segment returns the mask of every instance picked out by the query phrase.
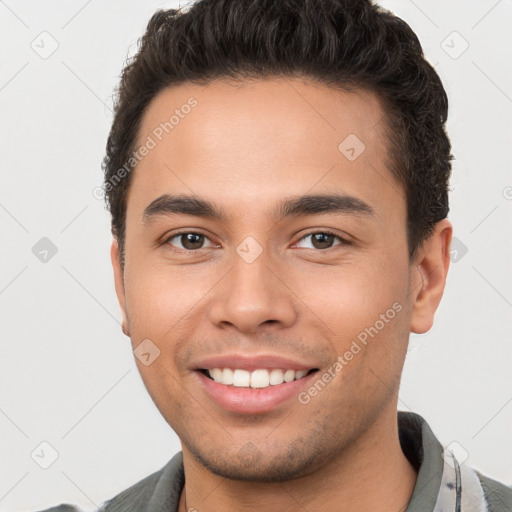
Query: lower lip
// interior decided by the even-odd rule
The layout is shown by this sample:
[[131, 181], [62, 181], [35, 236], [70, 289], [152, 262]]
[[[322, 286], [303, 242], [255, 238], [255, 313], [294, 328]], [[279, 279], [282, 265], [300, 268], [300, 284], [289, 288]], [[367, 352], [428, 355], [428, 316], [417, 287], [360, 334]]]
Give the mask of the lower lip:
[[278, 385], [274, 385], [264, 388], [237, 387], [224, 385], [209, 378], [200, 371], [196, 371], [201, 385], [208, 395], [219, 405], [226, 410], [239, 413], [250, 414], [264, 413], [269, 412], [285, 403], [289, 400], [297, 396], [303, 387], [307, 386], [317, 372], [314, 372], [300, 379]]

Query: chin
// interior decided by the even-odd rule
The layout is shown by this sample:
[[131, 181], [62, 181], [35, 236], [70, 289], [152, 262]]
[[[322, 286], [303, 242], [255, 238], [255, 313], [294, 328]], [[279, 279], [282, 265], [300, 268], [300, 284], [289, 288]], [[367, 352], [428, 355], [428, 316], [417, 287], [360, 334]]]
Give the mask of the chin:
[[303, 477], [315, 472], [316, 468], [320, 466], [323, 458], [318, 452], [309, 456], [301, 450], [293, 450], [293, 453], [283, 453], [271, 456], [262, 454], [254, 444], [248, 442], [239, 452], [231, 456], [221, 457], [210, 454], [206, 455], [191, 450], [195, 458], [205, 469], [218, 476], [232, 480], [267, 483], [272, 482], [287, 481]]

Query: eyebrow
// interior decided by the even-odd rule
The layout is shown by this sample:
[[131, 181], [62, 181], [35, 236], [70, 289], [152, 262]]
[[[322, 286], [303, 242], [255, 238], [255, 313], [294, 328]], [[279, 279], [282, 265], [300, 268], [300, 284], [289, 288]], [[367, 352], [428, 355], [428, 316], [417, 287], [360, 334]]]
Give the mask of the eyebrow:
[[[288, 198], [276, 206], [273, 212], [273, 221], [278, 222], [287, 217], [298, 216], [316, 215], [328, 213], [359, 214], [373, 216], [375, 212], [372, 207], [360, 199], [350, 195], [340, 194], [315, 194]], [[148, 223], [158, 216], [177, 214], [191, 215], [203, 218], [213, 219], [225, 222], [227, 218], [223, 209], [205, 199], [195, 196], [181, 194], [177, 195], [164, 194], [151, 202], [145, 209], [142, 217], [143, 223]]]

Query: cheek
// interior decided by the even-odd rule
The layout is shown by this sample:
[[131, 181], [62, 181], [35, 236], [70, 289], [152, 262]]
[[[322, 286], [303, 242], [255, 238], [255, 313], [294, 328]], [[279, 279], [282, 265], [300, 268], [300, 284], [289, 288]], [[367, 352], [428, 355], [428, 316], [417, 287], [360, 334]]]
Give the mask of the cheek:
[[128, 269], [125, 287], [127, 306], [131, 333], [141, 339], [147, 338], [156, 340], [173, 339], [177, 330], [181, 332], [187, 329], [197, 309], [201, 307], [202, 302], [218, 279], [213, 272], [199, 272], [191, 267], [179, 266], [171, 267], [165, 264], [152, 264], [146, 261]]
[[327, 326], [328, 330], [322, 329], [333, 350], [333, 357], [337, 358], [339, 365], [333, 369], [337, 376], [324, 399], [336, 404], [343, 410], [375, 409], [387, 400], [398, 384], [407, 346], [409, 309], [406, 302], [408, 275], [406, 268], [395, 268], [393, 272], [383, 272], [383, 266], [367, 266], [358, 270], [354, 264], [351, 268], [337, 269], [324, 276], [317, 275], [315, 280], [308, 280], [312, 285], [302, 287], [301, 292], [304, 302], [317, 314], [310, 317], [316, 323], [313, 330]]
[[296, 275], [289, 275], [289, 279], [294, 281], [293, 291], [311, 309], [305, 308], [305, 315], [322, 323], [329, 329], [331, 337], [338, 337], [346, 341], [350, 337], [354, 337], [364, 329], [373, 325], [385, 314], [385, 320], [398, 319], [397, 310], [406, 307], [403, 303], [407, 293], [407, 268], [392, 267], [382, 264], [363, 265], [355, 262], [347, 265], [320, 267], [308, 274]]
[[[336, 388], [367, 390], [358, 392], [359, 399], [370, 402], [376, 399], [370, 394], [382, 392], [383, 379], [386, 383], [385, 388], [394, 389], [403, 364], [408, 338], [408, 306], [406, 302], [408, 287], [408, 277], [407, 266], [394, 265], [391, 272], [390, 266], [384, 263], [358, 267], [357, 265], [333, 268], [324, 275], [317, 273], [315, 278], [304, 281], [300, 291], [301, 297], [316, 315], [307, 314], [325, 334], [335, 355], [343, 366]], [[346, 395], [343, 400], [350, 400]], [[361, 393], [369, 395], [364, 398]]]

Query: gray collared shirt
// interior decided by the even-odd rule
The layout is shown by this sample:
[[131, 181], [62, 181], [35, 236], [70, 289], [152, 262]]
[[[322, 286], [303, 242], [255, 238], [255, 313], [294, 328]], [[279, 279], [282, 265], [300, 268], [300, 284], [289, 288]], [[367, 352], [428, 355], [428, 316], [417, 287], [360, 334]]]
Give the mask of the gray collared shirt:
[[[404, 453], [419, 474], [409, 503], [405, 512], [512, 512], [512, 486], [508, 486], [484, 476], [459, 460], [452, 451], [443, 448], [424, 419], [416, 413], [398, 411], [398, 423], [400, 444]], [[140, 481], [102, 504], [99, 510], [106, 512], [177, 512], [185, 478], [183, 465], [182, 452], [178, 452], [163, 468]], [[65, 504], [40, 512], [79, 512], [78, 508]]]

